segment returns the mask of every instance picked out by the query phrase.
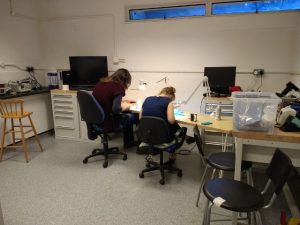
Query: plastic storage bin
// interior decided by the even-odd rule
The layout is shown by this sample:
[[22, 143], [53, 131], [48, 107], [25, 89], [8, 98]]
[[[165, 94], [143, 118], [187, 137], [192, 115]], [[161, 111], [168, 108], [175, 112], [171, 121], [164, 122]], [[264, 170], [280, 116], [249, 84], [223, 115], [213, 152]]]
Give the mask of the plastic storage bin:
[[274, 93], [268, 92], [232, 92], [233, 104], [233, 119], [234, 127], [239, 130], [244, 130], [263, 131], [268, 132], [273, 130], [275, 123], [277, 113], [278, 105], [281, 101], [281, 99], [277, 97]]

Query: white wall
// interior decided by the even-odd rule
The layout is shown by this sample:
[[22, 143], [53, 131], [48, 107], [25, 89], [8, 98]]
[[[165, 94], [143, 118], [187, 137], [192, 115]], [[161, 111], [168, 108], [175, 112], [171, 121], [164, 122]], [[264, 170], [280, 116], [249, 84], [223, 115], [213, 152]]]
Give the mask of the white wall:
[[293, 81], [296, 85], [296, 86], [300, 88], [300, 57], [300, 18], [298, 21], [298, 26], [296, 38], [295, 53], [294, 66], [295, 73], [299, 74], [297, 75], [299, 76], [293, 76], [292, 83]]
[[[41, 62], [41, 45], [40, 38], [39, 23], [33, 19], [27, 18], [22, 17], [22, 15], [18, 15], [10, 16], [10, 6], [8, 0], [0, 0], [0, 62], [7, 64], [15, 64], [22, 68], [26, 68], [26, 66], [31, 66], [38, 67]], [[13, 67], [7, 67], [4, 69], [0, 67], [0, 82], [7, 82], [10, 80], [17, 80], [28, 77], [27, 72], [23, 72]], [[19, 5], [26, 14], [26, 15], [37, 16], [36, 11], [36, 0], [26, 0], [26, 4]], [[43, 77], [40, 76], [38, 71], [38, 78], [40, 81], [44, 81]], [[25, 1], [20, 2], [25, 4]]]
[[[127, 96], [131, 98], [143, 98], [148, 95], [157, 93], [165, 84], [155, 82], [165, 76], [169, 76], [169, 84], [177, 87], [177, 95], [179, 100], [186, 100], [201, 80], [204, 66], [237, 66], [238, 73], [236, 83], [246, 90], [255, 79], [251, 74], [246, 74], [256, 68], [264, 68], [267, 74], [263, 76], [261, 91], [281, 91], [289, 80], [298, 81], [298, 77], [289, 75], [299, 71], [300, 47], [299, 30], [300, 12], [222, 16], [149, 22], [125, 22], [125, 7], [129, 5], [153, 4], [153, 1], [145, 0], [141, 1], [125, 0], [117, 0], [113, 1], [105, 0], [100, 1], [94, 0], [43, 0], [39, 6], [41, 7], [35, 15], [40, 16], [40, 22], [17, 19], [26, 29], [35, 28], [35, 34], [33, 38], [36, 47], [29, 57], [42, 60], [39, 67], [46, 68], [69, 68], [68, 55], [107, 55], [109, 59], [109, 69], [113, 71], [120, 67], [124, 67], [130, 70], [133, 76], [133, 81]], [[202, 87], [185, 107], [192, 110], [199, 110], [199, 103], [203, 91]], [[149, 87], [145, 93], [136, 90], [139, 78], [150, 82]], [[18, 0], [14, 2], [17, 11], [25, 14], [31, 9], [21, 7], [24, 1]], [[112, 60], [115, 55], [125, 59], [125, 63], [113, 64]], [[252, 89], [257, 90], [261, 84], [258, 78]], [[164, 1], [154, 1], [155, 4], [176, 1], [168, 0]], [[6, 17], [13, 21], [17, 18]], [[190, 1], [182, 0], [183, 4]], [[3, 3], [6, 9], [8, 3]]]

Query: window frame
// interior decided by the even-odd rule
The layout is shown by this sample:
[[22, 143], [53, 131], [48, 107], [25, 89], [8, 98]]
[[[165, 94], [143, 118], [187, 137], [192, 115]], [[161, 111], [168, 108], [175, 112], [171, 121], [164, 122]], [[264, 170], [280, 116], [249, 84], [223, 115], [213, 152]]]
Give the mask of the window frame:
[[[197, 2], [193, 2], [187, 3], [189, 2], [181, 3], [166, 3], [160, 4], [138, 5], [129, 5], [125, 6], [125, 22], [151, 22], [162, 21], [186, 19], [192, 19], [203, 18], [213, 16], [224, 16], [245, 15], [253, 14], [276, 13], [286, 13], [299, 11], [300, 9], [282, 10], [263, 11], [253, 12], [226, 13], [222, 14], [212, 14], [213, 4], [222, 4], [222, 3], [226, 4], [242, 2], [247, 2], [268, 1], [266, 0], [201, 0]], [[197, 6], [197, 5], [206, 7], [205, 8], [205, 15], [201, 16], [189, 16], [169, 18], [163, 19], [163, 18], [132, 20], [130, 18], [130, 11], [135, 10], [145, 10], [150, 9], [148, 10], [155, 9], [166, 8], [190, 6]]]
[[216, 4], [225, 4], [236, 3], [259, 2], [263, 2], [268, 0], [233, 0], [229, 1], [223, 0], [219, 0], [221, 1], [210, 1], [211, 5], [211, 7], [210, 12], [212, 16], [219, 16], [226, 15], [224, 16], [233, 15], [241, 15], [246, 14], [244, 15], [251, 14], [255, 14], [272, 13], [288, 12], [292, 12], [299, 11], [300, 9], [296, 9], [280, 10], [261, 11], [249, 12], [245, 12], [231, 13], [213, 14], [213, 5]]
[[162, 18], [134, 20], [131, 20], [130, 17], [130, 12], [134, 10], [153, 10], [157, 9], [174, 8], [184, 7], [193, 6], [204, 6], [205, 10], [207, 10], [206, 2], [205, 1], [203, 2], [183, 3], [165, 4], [161, 4], [141, 5], [137, 5], [125, 6], [125, 21], [128, 22], [138, 22], [157, 21], [171, 20], [182, 19], [186, 19], [195, 18], [204, 17], [208, 14], [207, 13], [202, 16], [190, 16], [178, 17], [162, 19]]

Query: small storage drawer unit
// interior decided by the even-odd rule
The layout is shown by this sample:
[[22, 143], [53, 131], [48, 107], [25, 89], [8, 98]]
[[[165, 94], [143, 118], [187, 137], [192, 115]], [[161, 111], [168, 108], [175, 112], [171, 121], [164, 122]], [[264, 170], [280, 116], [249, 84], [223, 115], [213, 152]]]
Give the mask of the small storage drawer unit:
[[203, 104], [203, 105], [200, 110], [201, 110], [201, 112], [206, 114], [210, 114], [215, 110], [218, 105], [220, 105], [221, 109], [221, 116], [232, 116], [233, 114], [233, 104], [230, 98], [216, 98], [210, 97], [212, 98], [205, 98]]
[[216, 103], [206, 103], [205, 108], [205, 114], [210, 114], [215, 110], [218, 105], [220, 105], [221, 109], [221, 115], [224, 116], [232, 116], [233, 112], [233, 106], [232, 104]]
[[78, 139], [80, 135], [79, 134], [79, 124], [78, 109], [76, 96], [76, 92], [72, 92], [70, 91], [66, 92], [61, 90], [51, 90], [51, 97], [53, 113], [54, 123], [55, 134], [56, 138]]

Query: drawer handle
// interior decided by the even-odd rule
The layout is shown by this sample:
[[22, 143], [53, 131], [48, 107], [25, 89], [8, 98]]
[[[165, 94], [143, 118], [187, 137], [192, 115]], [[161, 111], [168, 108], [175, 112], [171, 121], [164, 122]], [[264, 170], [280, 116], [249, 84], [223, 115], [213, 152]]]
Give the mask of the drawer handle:
[[72, 105], [72, 101], [66, 100], [54, 100], [54, 103], [71, 103]]
[[55, 113], [70, 114], [73, 114], [73, 111], [57, 110], [55, 110]]
[[68, 105], [55, 105], [54, 108], [62, 108], [73, 109], [73, 107]]
[[59, 94], [55, 94], [57, 95], [53, 95], [53, 98], [59, 97], [66, 98], [72, 98], [72, 95], [67, 95]]
[[72, 119], [73, 121], [74, 117], [72, 116], [67, 116], [55, 115], [55, 118], [59, 118]]
[[64, 126], [56, 126], [56, 128], [63, 129], [72, 130], [76, 129], [74, 127]]

